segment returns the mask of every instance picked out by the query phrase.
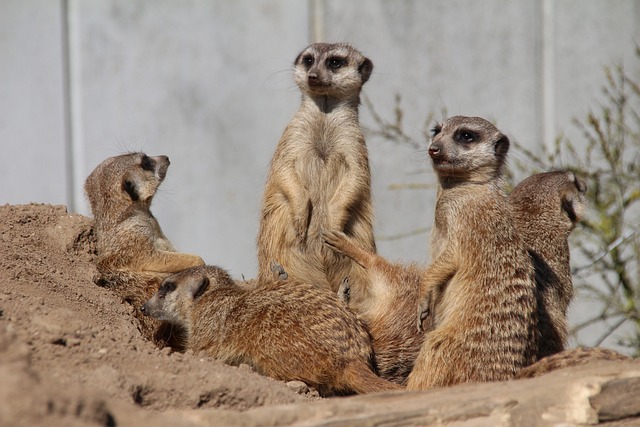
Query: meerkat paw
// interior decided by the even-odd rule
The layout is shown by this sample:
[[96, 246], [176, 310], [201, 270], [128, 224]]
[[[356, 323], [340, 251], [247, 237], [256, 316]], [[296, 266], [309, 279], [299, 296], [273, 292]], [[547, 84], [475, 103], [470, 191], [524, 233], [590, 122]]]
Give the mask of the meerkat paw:
[[288, 279], [288, 275], [283, 266], [278, 263], [275, 261], [271, 261], [270, 265], [270, 269], [272, 272], [277, 274], [277, 280], [279, 280], [283, 281]]
[[339, 230], [322, 230], [321, 234], [324, 244], [337, 251], [341, 252], [345, 242], [348, 238], [346, 234]]
[[340, 301], [346, 305], [348, 305], [350, 300], [350, 291], [351, 293], [350, 281], [349, 276], [346, 276], [343, 280], [337, 292], [337, 296], [339, 300]]
[[417, 311], [417, 329], [420, 334], [425, 330], [423, 326], [424, 321], [430, 316], [431, 312], [431, 301], [430, 294], [420, 300], [418, 304]]

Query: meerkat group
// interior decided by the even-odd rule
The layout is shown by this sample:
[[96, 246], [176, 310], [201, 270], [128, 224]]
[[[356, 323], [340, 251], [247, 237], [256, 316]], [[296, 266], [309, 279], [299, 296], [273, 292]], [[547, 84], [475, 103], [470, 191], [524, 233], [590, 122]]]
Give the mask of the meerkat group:
[[567, 349], [567, 310], [573, 295], [568, 237], [585, 212], [586, 184], [571, 172], [559, 171], [537, 174], [525, 179], [507, 195], [503, 176], [510, 140], [490, 122], [478, 117], [453, 116], [435, 125], [427, 148], [438, 183], [429, 265], [392, 263], [376, 253], [370, 171], [366, 144], [359, 123], [360, 92], [372, 74], [373, 62], [348, 44], [314, 43], [302, 51], [294, 60], [294, 78], [303, 99], [276, 147], [265, 184], [257, 241], [258, 279], [235, 282], [223, 268], [206, 265], [201, 257], [178, 252], [164, 235], [149, 206], [168, 169], [169, 157], [132, 153], [105, 159], [87, 178], [85, 188], [96, 226], [98, 283], [109, 287], [138, 309], [142, 333], [162, 344], [161, 336], [178, 351], [203, 352], [230, 364], [247, 364], [260, 373], [280, 380], [303, 380], [325, 396], [406, 389], [421, 390], [467, 383], [527, 378], [594, 359], [620, 360], [627, 357], [606, 349]]

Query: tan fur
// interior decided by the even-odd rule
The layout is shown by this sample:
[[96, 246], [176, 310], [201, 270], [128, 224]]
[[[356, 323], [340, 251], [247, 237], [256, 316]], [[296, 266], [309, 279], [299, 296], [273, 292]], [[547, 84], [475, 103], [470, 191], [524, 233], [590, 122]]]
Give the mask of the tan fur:
[[195, 352], [203, 351], [230, 364], [246, 363], [261, 373], [280, 380], [299, 380], [317, 388], [322, 395], [369, 392], [401, 389], [398, 385], [384, 380], [375, 375], [370, 337], [363, 322], [347, 308], [338, 303], [336, 296], [327, 289], [300, 282], [278, 281], [260, 284], [256, 289], [237, 285], [222, 268], [208, 266], [194, 268], [173, 275], [166, 279], [156, 294], [143, 306], [142, 311], [149, 315], [175, 324], [184, 330], [187, 338], [187, 347]]
[[546, 357], [531, 365], [522, 369], [515, 375], [514, 379], [531, 378], [536, 377], [550, 372], [559, 369], [585, 364], [594, 361], [621, 361], [634, 360], [630, 357], [612, 350], [598, 347], [593, 348], [577, 348], [563, 351], [550, 356]]
[[[404, 384], [413, 367], [425, 335], [416, 329], [414, 313], [420, 287], [420, 282], [424, 269], [416, 264], [408, 264], [392, 263], [380, 256], [364, 249], [353, 239], [340, 232], [326, 232], [322, 235], [327, 245], [352, 259], [366, 270], [368, 277], [368, 286], [363, 297], [359, 298], [353, 293], [363, 290], [358, 288], [351, 290], [350, 281], [344, 282], [339, 291], [339, 298], [343, 299], [366, 323], [371, 335], [379, 373], [381, 377], [400, 384]], [[351, 298], [355, 296], [359, 304], [351, 304]]]
[[534, 362], [537, 346], [535, 285], [533, 268], [524, 245], [515, 228], [506, 195], [503, 189], [502, 171], [509, 144], [508, 138], [486, 120], [480, 118], [455, 116], [436, 126], [429, 150], [439, 182], [432, 245], [433, 261], [424, 273], [418, 315], [419, 325], [425, 312], [433, 311], [434, 329], [427, 333], [413, 370], [409, 376], [407, 388], [412, 390], [444, 387], [460, 383], [508, 380], [520, 369]]
[[[97, 267], [100, 277], [97, 282], [112, 289], [129, 303], [138, 306], [148, 299], [165, 277], [172, 273], [194, 266], [205, 265], [199, 256], [177, 252], [175, 248], [162, 232], [158, 222], [151, 212], [150, 207], [153, 197], [165, 177], [170, 162], [167, 156], [150, 157], [143, 153], [130, 153], [108, 158], [98, 165], [86, 180], [85, 189], [95, 221], [95, 230], [97, 242]], [[140, 316], [142, 333], [150, 339], [155, 335], [158, 323]]]
[[513, 214], [516, 227], [527, 247], [535, 269], [537, 289], [539, 330], [541, 334], [537, 359], [542, 358], [564, 350], [567, 342], [567, 310], [573, 295], [573, 287], [570, 269], [570, 256], [568, 238], [571, 232], [584, 213], [586, 184], [569, 171], [556, 171], [534, 175], [519, 183], [508, 197], [513, 210]]
[[291, 278], [317, 284], [336, 291], [345, 275], [364, 275], [357, 265], [352, 273], [353, 261], [323, 247], [320, 232], [325, 229], [341, 231], [354, 238], [367, 250], [375, 252], [369, 166], [367, 148], [359, 125], [358, 110], [362, 85], [369, 79], [373, 66], [371, 61], [347, 44], [316, 43], [303, 50], [295, 61], [294, 78], [302, 93], [302, 102], [300, 108], [286, 128], [273, 156], [264, 193], [259, 235], [257, 240], [258, 254], [258, 282], [271, 281], [270, 264], [275, 261], [283, 266]]

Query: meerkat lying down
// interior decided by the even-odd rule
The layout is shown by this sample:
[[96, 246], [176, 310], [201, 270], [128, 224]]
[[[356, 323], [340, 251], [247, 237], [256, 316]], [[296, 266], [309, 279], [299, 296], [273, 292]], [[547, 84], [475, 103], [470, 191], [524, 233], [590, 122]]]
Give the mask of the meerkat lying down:
[[363, 322], [347, 308], [338, 302], [336, 295], [328, 289], [296, 281], [274, 281], [255, 287], [242, 286], [233, 281], [226, 271], [217, 266], [194, 267], [166, 278], [157, 292], [141, 309], [144, 314], [169, 322], [180, 328], [186, 341], [183, 346], [196, 352], [202, 351], [229, 364], [246, 363], [262, 374], [281, 380], [300, 380], [316, 388], [322, 396], [338, 394], [361, 393], [402, 389], [399, 385], [386, 381], [376, 375], [374, 357], [370, 336]]

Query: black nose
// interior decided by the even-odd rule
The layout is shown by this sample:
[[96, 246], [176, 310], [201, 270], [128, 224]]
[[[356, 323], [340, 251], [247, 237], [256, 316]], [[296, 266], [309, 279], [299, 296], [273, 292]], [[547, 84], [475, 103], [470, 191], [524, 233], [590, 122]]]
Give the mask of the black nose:
[[309, 73], [308, 76], [309, 80], [317, 80], [318, 78], [318, 77], [317, 73]]
[[440, 145], [436, 144], [431, 144], [428, 150], [430, 157], [435, 158], [433, 157], [438, 157], [441, 153], [441, 149]]

